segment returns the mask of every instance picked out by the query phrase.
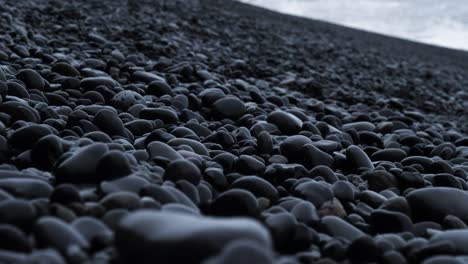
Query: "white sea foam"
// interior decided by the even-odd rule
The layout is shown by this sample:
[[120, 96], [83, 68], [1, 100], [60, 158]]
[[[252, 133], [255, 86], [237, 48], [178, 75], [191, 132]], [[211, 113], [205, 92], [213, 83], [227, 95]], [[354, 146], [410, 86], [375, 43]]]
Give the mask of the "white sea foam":
[[272, 9], [280, 12], [318, 19], [366, 30], [426, 43], [458, 49], [468, 50], [468, 0], [447, 0], [443, 1], [429, 0], [240, 0], [242, 1]]

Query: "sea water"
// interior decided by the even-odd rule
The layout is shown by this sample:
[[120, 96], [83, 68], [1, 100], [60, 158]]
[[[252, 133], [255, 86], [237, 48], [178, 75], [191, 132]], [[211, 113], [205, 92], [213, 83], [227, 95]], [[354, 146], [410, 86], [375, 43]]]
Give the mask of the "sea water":
[[317, 19], [356, 28], [411, 40], [441, 46], [458, 49], [468, 50], [468, 0], [351, 0], [240, 0], [242, 1], [284, 13]]

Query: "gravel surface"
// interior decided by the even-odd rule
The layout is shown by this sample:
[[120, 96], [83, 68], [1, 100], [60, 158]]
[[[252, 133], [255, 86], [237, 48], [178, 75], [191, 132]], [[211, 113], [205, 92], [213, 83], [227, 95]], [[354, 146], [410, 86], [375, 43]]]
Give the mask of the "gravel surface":
[[292, 263], [468, 263], [468, 135], [468, 53], [424, 45], [341, 27], [327, 23], [284, 15], [228, 0], [126, 1], [97, 0], [53, 1], [36, 0], [0, 1], [0, 263]]

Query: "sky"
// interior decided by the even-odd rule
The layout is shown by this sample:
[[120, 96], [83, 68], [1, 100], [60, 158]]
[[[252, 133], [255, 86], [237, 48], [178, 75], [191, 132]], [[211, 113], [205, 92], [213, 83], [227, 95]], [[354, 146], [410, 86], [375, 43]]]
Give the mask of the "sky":
[[241, 1], [261, 6], [284, 13], [317, 19], [375, 32], [450, 48], [468, 50], [468, 0], [241, 0]]

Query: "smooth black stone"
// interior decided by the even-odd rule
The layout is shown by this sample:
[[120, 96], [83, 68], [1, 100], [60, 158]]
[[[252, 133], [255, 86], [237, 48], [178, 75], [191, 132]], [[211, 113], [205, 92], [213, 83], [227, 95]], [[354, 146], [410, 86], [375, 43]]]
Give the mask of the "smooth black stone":
[[35, 71], [31, 69], [25, 69], [20, 71], [19, 71], [16, 76], [19, 80], [23, 81], [28, 89], [35, 89], [40, 90], [40, 91], [44, 89], [46, 85], [45, 81], [40, 74]]
[[115, 87], [116, 85], [115, 81], [113, 79], [106, 77], [89, 77], [81, 80], [81, 85], [84, 89], [88, 90], [92, 90], [101, 85], [111, 88]]
[[407, 156], [406, 152], [400, 149], [384, 149], [373, 153], [370, 158], [374, 161], [380, 161], [385, 160], [383, 161], [399, 162], [406, 158]]
[[466, 262], [461, 259], [458, 259], [457, 257], [445, 255], [439, 255], [437, 256], [429, 257], [425, 259], [422, 263], [425, 264], [463, 264]]
[[309, 171], [309, 177], [312, 178], [320, 177], [324, 179], [326, 182], [331, 183], [338, 181], [338, 177], [335, 174], [329, 167], [322, 165], [318, 165]]
[[162, 204], [173, 203], [177, 203], [177, 197], [165, 188], [161, 186], [154, 184], [148, 184], [141, 189], [140, 194], [142, 196], [147, 196], [152, 198]]
[[74, 185], [68, 184], [62, 184], [56, 187], [55, 187], [49, 199], [51, 203], [59, 203], [65, 205], [73, 203], [81, 203], [82, 201], [79, 191]]
[[308, 181], [299, 184], [294, 187], [293, 194], [298, 197], [302, 198], [314, 204], [319, 209], [324, 203], [333, 199], [333, 193], [330, 188], [318, 182], [312, 181]]
[[104, 110], [99, 111], [94, 117], [92, 122], [102, 131], [107, 134], [111, 136], [117, 135], [121, 136], [125, 136], [124, 130], [124, 126], [122, 121], [117, 115], [115, 112], [106, 109], [102, 109]]
[[195, 140], [184, 138], [177, 138], [170, 140], [168, 143], [169, 146], [177, 146], [186, 145], [192, 148], [194, 152], [200, 155], [207, 156], [209, 156], [209, 153], [207, 148], [201, 143]]
[[[99, 163], [100, 158], [108, 151], [108, 147], [102, 143], [95, 143], [78, 149], [68, 158], [60, 163], [56, 169], [55, 174], [57, 181], [62, 182], [80, 183], [89, 182], [96, 182], [102, 179], [100, 175], [98, 175], [96, 169]], [[83, 166], [84, 163], [87, 166]]]
[[28, 239], [24, 232], [17, 228], [12, 225], [4, 224], [0, 224], [0, 237], [2, 238], [0, 241], [0, 250], [9, 250], [19, 252], [29, 252], [33, 249], [31, 243]]
[[249, 191], [257, 197], [264, 197], [268, 199], [273, 202], [278, 199], [279, 195], [276, 189], [272, 184], [265, 180], [259, 177], [255, 176], [245, 176], [236, 180], [231, 184], [231, 188], [235, 188], [244, 189]]
[[268, 154], [272, 152], [274, 146], [272, 138], [268, 132], [264, 131], [263, 131], [259, 133], [257, 137], [257, 148], [259, 153], [262, 154]]
[[398, 196], [390, 198], [382, 203], [379, 208], [382, 209], [391, 211], [400, 212], [410, 217], [412, 215], [410, 206], [405, 198], [400, 196]]
[[354, 145], [350, 146], [346, 149], [346, 157], [352, 165], [352, 167], [356, 170], [360, 168], [373, 169], [374, 169], [374, 166], [369, 158], [365, 152], [360, 148]]
[[8, 87], [7, 83], [1, 80], [0, 81], [0, 96], [1, 100], [0, 102], [4, 102], [3, 101], [7, 95], [8, 93]]
[[89, 244], [83, 236], [75, 229], [71, 226], [65, 222], [59, 219], [54, 217], [47, 216], [41, 218], [36, 222], [34, 230], [34, 235], [37, 242], [39, 246], [44, 247], [51, 247], [55, 248], [61, 252], [61, 253], [66, 255], [70, 247], [74, 246], [83, 249], [89, 248]]
[[237, 118], [241, 116], [246, 112], [246, 108], [243, 102], [240, 100], [236, 98], [232, 97], [227, 97], [218, 100], [213, 103], [212, 105], [214, 113], [222, 118], [228, 118], [233, 119]]
[[220, 194], [212, 203], [210, 208], [210, 212], [214, 215], [221, 216], [246, 216], [255, 217], [259, 214], [258, 205], [257, 201], [254, 195], [250, 192], [246, 190], [240, 189], [231, 189]]
[[355, 240], [350, 244], [348, 248], [347, 255], [353, 263], [358, 263], [375, 262], [379, 259], [383, 252], [374, 241], [373, 239], [367, 236], [359, 238]]
[[412, 226], [411, 219], [406, 215], [402, 213], [398, 212], [394, 212], [380, 209], [381, 210], [376, 210], [372, 212], [369, 219], [369, 223], [373, 232], [378, 233], [397, 233], [411, 230]]
[[319, 216], [317, 212], [316, 208], [312, 203], [304, 201], [302, 201], [295, 205], [290, 212], [296, 219], [299, 222], [309, 225], [316, 223], [319, 221]]
[[433, 162], [435, 162], [430, 158], [422, 156], [411, 156], [402, 160], [401, 163], [404, 166], [408, 166], [416, 164], [421, 165], [424, 169], [425, 171], [429, 171]]
[[33, 205], [25, 200], [15, 199], [11, 199], [9, 200], [5, 200], [0, 202], [0, 223], [15, 225], [23, 230], [30, 231], [35, 221], [37, 216], [36, 211]]
[[429, 241], [430, 244], [437, 243], [443, 241], [447, 241], [453, 244], [455, 248], [456, 252], [456, 254], [463, 255], [467, 255], [468, 253], [468, 249], [466, 246], [466, 242], [468, 238], [468, 231], [466, 230], [448, 230], [450, 231], [445, 231], [437, 234], [432, 237]]
[[118, 93], [113, 96], [110, 102], [111, 104], [112, 105], [121, 110], [126, 111], [132, 106], [137, 104], [141, 101], [143, 97], [138, 93], [134, 91], [126, 90], [125, 90]]
[[466, 229], [467, 227], [467, 226], [462, 220], [455, 216], [451, 215], [447, 215], [444, 219], [442, 225], [445, 229]]
[[134, 175], [128, 175], [128, 176], [106, 181], [101, 182], [99, 188], [102, 193], [106, 195], [110, 193], [122, 191], [126, 191], [136, 193], [134, 194], [139, 194], [143, 188], [145, 186], [149, 184], [149, 181], [144, 178], [145, 177], [141, 177]]
[[274, 257], [269, 249], [264, 247], [253, 241], [244, 239], [240, 239], [230, 243], [224, 247], [222, 251], [219, 255], [212, 257], [202, 263], [207, 264], [229, 264], [248, 263], [265, 264], [269, 264], [274, 262]]
[[140, 208], [141, 206], [139, 196], [134, 193], [126, 191], [120, 191], [118, 192], [110, 193], [103, 198], [101, 199], [100, 204], [107, 210], [120, 209], [135, 210]]
[[363, 121], [359, 122], [357, 122], [345, 124], [342, 126], [344, 130], [354, 129], [355, 130], [359, 132], [360, 131], [374, 131], [376, 127], [375, 126], [375, 125], [369, 122]]
[[209, 88], [201, 91], [198, 95], [202, 100], [203, 104], [207, 106], [211, 105], [215, 102], [220, 99], [225, 98], [226, 94], [220, 89], [216, 88]]
[[157, 141], [155, 141], [148, 144], [147, 149], [150, 158], [153, 159], [162, 159], [166, 160], [170, 162], [181, 159], [183, 159], [183, 157], [176, 151], [170, 146], [165, 143]]
[[169, 95], [173, 95], [174, 94], [171, 87], [165, 82], [163, 81], [154, 81], [150, 83], [147, 88], [147, 94], [154, 95], [158, 97], [160, 97], [167, 94]]
[[245, 155], [241, 155], [237, 161], [236, 163], [236, 167], [239, 172], [245, 174], [250, 174], [259, 175], [263, 174], [264, 170], [265, 170], [265, 166], [263, 163], [256, 159], [250, 156]]
[[298, 118], [292, 114], [282, 111], [278, 110], [273, 112], [268, 115], [267, 120], [268, 122], [273, 124], [277, 126], [281, 131], [283, 133], [287, 135], [293, 135], [298, 133], [301, 131], [303, 122]]
[[308, 168], [312, 168], [321, 165], [332, 168], [334, 165], [334, 158], [330, 155], [325, 152], [324, 152], [312, 144], [305, 144], [301, 151], [303, 155], [304, 160], [302, 164], [306, 166]]
[[145, 108], [140, 111], [139, 117], [143, 119], [150, 120], [156, 120], [158, 119], [164, 122], [164, 124], [175, 124], [179, 122], [179, 118], [177, 114], [174, 110], [170, 110], [166, 108]]
[[400, 189], [404, 190], [408, 188], [420, 188], [424, 187], [424, 180], [423, 175], [417, 172], [404, 172], [400, 174], [397, 174], [396, 176], [398, 180], [398, 184]]
[[60, 74], [64, 76], [75, 77], [80, 75], [79, 71], [76, 68], [69, 64], [64, 62], [59, 62], [55, 64], [51, 67], [51, 69], [52, 71]]
[[351, 242], [365, 236], [365, 233], [360, 230], [344, 220], [338, 217], [334, 216], [326, 216], [321, 219], [321, 224], [323, 231], [324, 231], [331, 236], [337, 238], [341, 238]]
[[381, 260], [383, 264], [396, 264], [407, 263], [407, 261], [403, 254], [402, 254], [399, 252], [394, 250], [390, 250], [385, 252], [384, 252], [380, 259], [380, 262]]
[[396, 177], [392, 174], [386, 171], [382, 170], [376, 170], [365, 173], [362, 177], [363, 177], [363, 179], [367, 180], [369, 187], [369, 189], [373, 191], [378, 192], [385, 190], [389, 188], [397, 187], [398, 185], [398, 181]]
[[163, 81], [165, 80], [161, 77], [155, 74], [150, 72], [141, 71], [137, 71], [132, 74], [132, 79], [136, 80], [134, 81], [139, 81], [147, 83], [150, 83], [154, 81]]
[[86, 216], [75, 219], [70, 225], [79, 232], [91, 245], [94, 239], [94, 241], [100, 237], [105, 236], [112, 236], [113, 231], [102, 222], [95, 218]]
[[8, 82], [7, 85], [8, 85], [7, 90], [7, 95], [12, 96], [14, 96], [25, 99], [29, 99], [30, 97], [30, 95], [26, 88], [23, 85], [16, 82]]
[[183, 159], [179, 159], [171, 162], [166, 169], [163, 177], [165, 180], [169, 180], [175, 182], [179, 180], [186, 180], [196, 185], [200, 182], [201, 177], [201, 173], [198, 167], [191, 162]]
[[287, 158], [291, 162], [297, 162], [302, 161], [304, 157], [301, 151], [305, 145], [310, 144], [312, 144], [312, 141], [308, 138], [304, 136], [300, 135], [294, 135], [296, 136], [291, 136], [287, 138], [280, 143], [280, 148], [281, 154]]
[[43, 137], [48, 135], [52, 133], [52, 132], [48, 127], [44, 125], [39, 125], [33, 124], [18, 129], [14, 132], [13, 132], [9, 138], [9, 142], [13, 149], [17, 149], [23, 151], [30, 148]]
[[154, 127], [153, 123], [151, 121], [139, 119], [138, 120], [134, 120], [124, 124], [125, 128], [129, 130], [132, 134], [133, 136], [138, 137], [143, 135], [149, 132], [153, 131]]
[[434, 221], [440, 223], [443, 221], [446, 215], [453, 215], [459, 218], [466, 223], [468, 223], [468, 207], [465, 206], [468, 202], [468, 194], [464, 191], [458, 189], [445, 187], [436, 187], [432, 188], [427, 188], [415, 190], [409, 193], [406, 197], [407, 200], [412, 209], [413, 217], [413, 221]]
[[241, 218], [210, 218], [178, 213], [147, 211], [141, 211], [127, 215], [120, 223], [116, 231], [116, 246], [119, 253], [125, 260], [141, 263], [153, 263], [156, 258], [159, 263], [198, 263], [210, 256], [218, 253], [229, 243], [238, 239], [250, 239], [267, 248], [271, 247], [272, 242], [268, 231], [260, 224], [252, 220]]
[[53, 135], [47, 135], [39, 139], [33, 146], [31, 150], [31, 159], [35, 166], [43, 170], [51, 170], [52, 168], [63, 153], [65, 151], [65, 147], [60, 137]]
[[356, 193], [355, 186], [351, 183], [347, 181], [343, 181], [342, 180], [335, 182], [332, 186], [333, 195], [342, 201], [354, 201], [355, 199]]
[[32, 179], [24, 178], [7, 178], [3, 179], [0, 179], [0, 188], [15, 196], [19, 198], [30, 199], [41, 198], [45, 198], [49, 197], [53, 189], [50, 184], [43, 180]]
[[106, 212], [104, 208], [102, 215], [101, 220], [110, 228], [115, 231], [115, 230], [118, 226], [119, 222], [126, 216], [130, 214], [129, 210], [123, 209], [115, 209], [107, 211]]
[[200, 196], [197, 187], [193, 184], [186, 180], [178, 180], [176, 184], [176, 188], [178, 189], [186, 195], [194, 204], [199, 205], [200, 203]]
[[116, 178], [126, 176], [132, 173], [132, 169], [129, 160], [123, 152], [115, 150], [113, 150], [106, 153], [100, 157], [97, 163], [96, 168], [96, 175], [101, 179], [105, 179]]
[[297, 225], [297, 221], [293, 215], [289, 213], [285, 212], [284, 213], [280, 213], [272, 215], [265, 220], [266, 226], [270, 229], [274, 243], [275, 249], [282, 252], [285, 248], [291, 241], [294, 237]]

